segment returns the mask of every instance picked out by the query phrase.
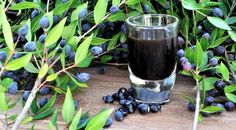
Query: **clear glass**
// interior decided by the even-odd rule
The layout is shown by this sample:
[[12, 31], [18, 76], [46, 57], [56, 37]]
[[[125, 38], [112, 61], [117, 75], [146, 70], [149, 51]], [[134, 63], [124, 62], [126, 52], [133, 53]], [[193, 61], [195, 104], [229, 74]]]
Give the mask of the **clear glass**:
[[164, 103], [170, 101], [171, 94], [171, 90], [174, 85], [176, 77], [176, 54], [177, 46], [176, 48], [178, 25], [178, 19], [173, 16], [162, 14], [145, 14], [145, 15], [129, 17], [126, 21], [126, 25], [128, 32], [127, 40], [128, 44], [129, 70], [129, 77], [134, 96], [137, 101], [148, 103]]

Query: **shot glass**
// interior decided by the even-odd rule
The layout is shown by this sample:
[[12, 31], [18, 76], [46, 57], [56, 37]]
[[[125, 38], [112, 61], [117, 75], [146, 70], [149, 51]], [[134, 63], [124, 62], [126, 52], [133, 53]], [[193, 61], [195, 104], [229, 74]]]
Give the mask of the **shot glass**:
[[174, 16], [163, 14], [144, 14], [146, 15], [134, 16], [128, 18], [125, 23], [128, 31], [127, 38], [128, 47], [129, 77], [133, 94], [137, 101], [147, 103], [159, 103], [161, 104], [170, 101], [171, 94], [171, 90], [175, 84], [176, 74], [176, 59], [178, 24], [178, 19]]

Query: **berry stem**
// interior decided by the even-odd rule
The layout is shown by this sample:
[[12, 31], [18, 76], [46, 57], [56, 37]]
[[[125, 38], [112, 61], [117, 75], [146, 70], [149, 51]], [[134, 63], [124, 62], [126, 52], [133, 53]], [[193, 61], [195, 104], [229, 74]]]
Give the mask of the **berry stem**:
[[[193, 123], [192, 130], [197, 130], [198, 120], [199, 113], [200, 109], [200, 99], [201, 101], [200, 96], [200, 91], [199, 84], [199, 80], [196, 80], [195, 78], [197, 91], [196, 98], [195, 110]], [[195, 71], [196, 75], [199, 75], [198, 67], [196, 67], [196, 73]]]

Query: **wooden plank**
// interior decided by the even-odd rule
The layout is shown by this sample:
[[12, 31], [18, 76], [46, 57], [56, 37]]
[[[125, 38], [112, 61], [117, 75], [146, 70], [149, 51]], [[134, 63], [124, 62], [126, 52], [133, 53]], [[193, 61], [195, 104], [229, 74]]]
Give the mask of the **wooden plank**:
[[[193, 117], [193, 113], [187, 110], [187, 103], [182, 98], [183, 95], [194, 95], [194, 90], [192, 90], [194, 83], [192, 79], [181, 76], [178, 75], [175, 87], [174, 87], [172, 95], [171, 102], [166, 104], [162, 106], [162, 112], [156, 113], [155, 114], [151, 113], [144, 115], [139, 114], [137, 111], [133, 114], [129, 114], [123, 121], [119, 122], [114, 121], [113, 125], [109, 128], [112, 130], [186, 130], [191, 129]], [[91, 80], [89, 82], [89, 87], [84, 89], [80, 89], [81, 91], [74, 93], [74, 98], [80, 101], [80, 105], [78, 105], [84, 109], [82, 110], [88, 110], [90, 113], [90, 115], [94, 115], [100, 110], [105, 107], [112, 107], [117, 108], [119, 107], [118, 103], [113, 104], [109, 105], [105, 104], [101, 99], [104, 95], [112, 94], [117, 91], [121, 87], [129, 87], [128, 73], [127, 70], [120, 70], [114, 67], [108, 67], [106, 74], [102, 75], [97, 73], [95, 68], [84, 69], [80, 71], [88, 72], [92, 74]], [[227, 130], [231, 130], [235, 129], [236, 125], [236, 112], [224, 112], [221, 115], [204, 118], [204, 122], [199, 124], [198, 129], [201, 130], [220, 130], [224, 129]], [[47, 119], [36, 121], [34, 122], [36, 130], [47, 130], [47, 125], [50, 119], [48, 117]], [[64, 98], [61, 94], [57, 100], [56, 107], [60, 109]], [[21, 107], [20, 102], [15, 109], [10, 111], [10, 114], [17, 113], [20, 111]], [[64, 129], [64, 124], [60, 115], [59, 116], [59, 123], [60, 129]], [[29, 129], [32, 125], [32, 123], [20, 127], [22, 130]], [[19, 98], [19, 96], [14, 96], [10, 95], [14, 98]], [[77, 69], [72, 72], [78, 71]]]

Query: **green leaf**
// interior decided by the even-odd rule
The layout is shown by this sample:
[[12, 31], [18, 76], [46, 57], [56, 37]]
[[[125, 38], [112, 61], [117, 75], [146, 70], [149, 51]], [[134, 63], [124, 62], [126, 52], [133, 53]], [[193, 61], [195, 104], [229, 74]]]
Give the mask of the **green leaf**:
[[201, 64], [203, 57], [203, 51], [199, 42], [197, 42], [194, 55], [194, 59], [195, 65], [199, 67]]
[[202, 91], [203, 81], [205, 85], [205, 89], [206, 91], [214, 89], [214, 84], [216, 80], [217, 82], [218, 78], [214, 77], [209, 77], [207, 78], [203, 78], [203, 79], [200, 83], [201, 88], [200, 88]]
[[46, 110], [42, 112], [37, 114], [38, 115], [33, 116], [33, 119], [36, 120], [42, 119], [52, 114], [54, 110], [54, 109], [53, 109], [50, 108]]
[[0, 88], [3, 87], [4, 88], [3, 91], [1, 90], [0, 92], [4, 92], [6, 91], [8, 87], [13, 81], [13, 79], [11, 78], [5, 78], [2, 80], [0, 80], [0, 83], [1, 87]]
[[40, 14], [33, 19], [32, 18], [31, 27], [32, 33], [36, 32], [40, 27], [39, 22], [42, 17], [42, 16], [45, 14], [41, 13]]
[[110, 55], [105, 55], [101, 57], [101, 63], [105, 63], [112, 59], [114, 57]]
[[226, 92], [225, 94], [228, 99], [233, 102], [236, 103], [236, 95], [232, 93], [228, 93]]
[[49, 68], [48, 64], [44, 64], [42, 68], [40, 70], [38, 74], [38, 78], [43, 78], [47, 73]]
[[112, 15], [108, 17], [108, 21], [112, 22], [119, 21], [125, 21], [126, 19], [125, 13], [123, 12], [118, 12], [114, 14], [112, 14]]
[[187, 38], [189, 31], [189, 18], [186, 14], [181, 22], [181, 26], [180, 30], [183, 34], [186, 39], [187, 39]]
[[203, 51], [206, 51], [209, 45], [208, 40], [204, 37], [203, 36], [200, 40], [200, 43]]
[[202, 7], [208, 7], [221, 5], [221, 3], [219, 2], [210, 2], [206, 1], [208, 2], [202, 2], [200, 3]]
[[236, 33], [232, 31], [228, 31], [228, 33], [233, 41], [236, 42]]
[[97, 37], [93, 37], [92, 42], [91, 40], [91, 45], [100, 45], [110, 40], [110, 39], [99, 38]]
[[75, 64], [77, 65], [86, 58], [87, 54], [88, 54], [88, 50], [93, 37], [93, 34], [92, 34], [84, 40], [79, 46], [77, 50], [75, 55], [75, 59], [73, 60], [75, 60]]
[[106, 110], [105, 110], [101, 112], [92, 118], [88, 123], [85, 129], [86, 130], [99, 130], [103, 128], [107, 120], [110, 116], [113, 110], [114, 109], [108, 109]]
[[198, 116], [198, 122], [202, 122], [203, 121], [203, 117], [200, 113]]
[[236, 16], [232, 16], [234, 17], [228, 17], [230, 18], [226, 19], [226, 22], [230, 25], [234, 24], [235, 22], [236, 24]]
[[66, 41], [70, 41], [68, 40], [73, 37], [75, 33], [77, 24], [77, 21], [73, 21], [75, 22], [71, 22], [68, 26], [65, 27], [62, 35], [62, 38], [66, 40]]
[[93, 55], [88, 55], [84, 60], [79, 63], [78, 67], [84, 68], [89, 67], [89, 66], [92, 61], [94, 57]]
[[186, 54], [185, 52], [185, 57], [188, 58], [188, 59], [190, 63], [194, 63], [194, 52], [192, 48], [190, 47], [185, 50]]
[[143, 0], [126, 0], [125, 4], [130, 5], [128, 6], [134, 5], [141, 2]]
[[103, 19], [106, 14], [107, 7], [108, 3], [108, 0], [98, 0], [94, 8], [94, 20], [96, 24], [100, 24], [98, 23], [102, 22]]
[[47, 75], [46, 81], [50, 82], [51, 81], [55, 80], [58, 76], [57, 74], [52, 74], [48, 76]]
[[195, 0], [182, 0], [181, 3], [182, 1], [182, 5], [185, 9], [190, 10], [194, 10], [203, 9], [203, 7], [199, 4], [197, 4]]
[[76, 21], [74, 20], [78, 20], [78, 14], [81, 10], [82, 9], [87, 9], [88, 3], [87, 1], [86, 3], [84, 3], [80, 5], [78, 5], [78, 7], [72, 12], [71, 17], [71, 22]]
[[[52, 125], [56, 127], [56, 130], [59, 130], [57, 122], [58, 113], [58, 109], [55, 109], [55, 110], [50, 121], [48, 126], [52, 126]], [[49, 127], [50, 130], [52, 130], [52, 127]]]
[[7, 112], [8, 108], [7, 100], [6, 96], [4, 92], [0, 92], [0, 100], [1, 98], [0, 103], [0, 110], [3, 112]]
[[13, 38], [12, 34], [11, 27], [7, 19], [7, 17], [3, 8], [2, 6], [0, 10], [1, 16], [2, 30], [5, 41], [7, 45], [10, 50], [14, 50], [14, 45]]
[[202, 68], [206, 68], [208, 63], [208, 57], [207, 52], [204, 52], [202, 57], [202, 61], [200, 66], [201, 70]]
[[38, 73], [39, 71], [39, 69], [38, 69], [34, 66], [32, 62], [28, 62], [28, 64], [24, 66], [24, 69], [31, 73]]
[[118, 34], [114, 35], [108, 44], [107, 50], [111, 50], [114, 49], [115, 44], [116, 44], [120, 37], [120, 34], [122, 33], [116, 33]]
[[221, 64], [217, 66], [218, 71], [220, 72], [223, 77], [224, 80], [229, 81], [229, 71], [227, 67], [226, 67], [224, 63], [221, 62]]
[[236, 91], [236, 85], [234, 84], [232, 85], [226, 86], [224, 89], [225, 94], [226, 93], [230, 93]]
[[188, 76], [192, 76], [192, 73], [188, 71], [184, 70], [180, 70], [179, 73], [180, 74]]
[[57, 41], [61, 36], [63, 32], [64, 26], [67, 18], [65, 18], [60, 22], [49, 32], [47, 37], [45, 41], [45, 46], [48, 47], [52, 45], [57, 42]]
[[36, 114], [38, 110], [37, 101], [37, 95], [32, 102], [30, 106], [30, 109], [33, 114]]
[[77, 127], [80, 121], [82, 113], [82, 109], [80, 109], [75, 116], [72, 121], [72, 122], [69, 127], [69, 130], [77, 130]]
[[11, 70], [12, 71], [17, 70], [27, 65], [29, 62], [32, 56], [32, 55], [33, 54], [30, 53], [26, 54], [26, 55], [12, 61], [7, 64], [5, 68], [7, 69], [5, 70]]
[[112, 5], [120, 5], [118, 4], [122, 1], [120, 0], [112, 0]]
[[33, 117], [26, 117], [22, 120], [21, 124], [26, 124], [32, 121], [33, 119]]
[[202, 112], [209, 113], [214, 113], [225, 110], [224, 108], [215, 106], [208, 106], [204, 108], [200, 111]]
[[55, 104], [57, 93], [55, 93], [50, 99], [47, 104], [46, 104], [41, 108], [39, 109], [37, 113], [40, 113], [48, 109], [49, 109]]
[[195, 105], [195, 101], [192, 97], [188, 96], [183, 96], [183, 99], [186, 101], [190, 102], [194, 105]]
[[70, 124], [71, 120], [72, 121], [74, 114], [75, 110], [74, 105], [74, 101], [69, 87], [68, 86], [67, 91], [64, 102], [62, 108], [62, 116], [64, 121], [68, 124]]
[[73, 1], [73, 0], [68, 1], [70, 2], [66, 2], [61, 4], [55, 8], [54, 9], [53, 11], [55, 15], [59, 15], [63, 14], [66, 10], [68, 10]]
[[229, 38], [229, 36], [224, 36], [226, 37], [222, 37], [218, 39], [211, 44], [210, 44], [209, 48], [214, 48], [218, 46], [223, 43], [223, 42]]
[[32, 41], [32, 37], [31, 28], [31, 20], [29, 18], [26, 23], [26, 25], [28, 25], [29, 30], [26, 36], [27, 41]]
[[226, 22], [222, 19], [218, 17], [212, 17], [208, 16], [207, 18], [209, 22], [215, 26], [216, 27], [226, 30], [232, 30]]
[[22, 2], [21, 2], [10, 7], [10, 10], [20, 10], [34, 8], [38, 8], [39, 9], [40, 8], [39, 5], [33, 2], [24, 1]]

